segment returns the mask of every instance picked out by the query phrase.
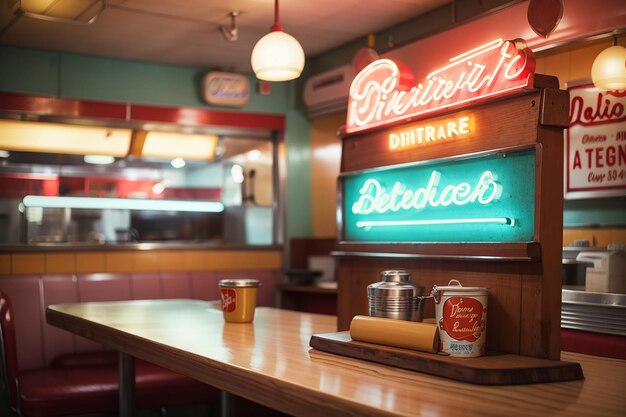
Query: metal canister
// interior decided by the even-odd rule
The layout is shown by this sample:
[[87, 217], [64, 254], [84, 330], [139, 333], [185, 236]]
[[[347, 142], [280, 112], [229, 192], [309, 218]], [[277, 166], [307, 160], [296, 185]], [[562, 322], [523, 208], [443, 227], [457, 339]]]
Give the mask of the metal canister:
[[422, 299], [423, 288], [411, 282], [411, 273], [403, 270], [388, 270], [380, 272], [380, 282], [370, 284], [367, 289], [368, 295], [369, 315], [375, 317], [379, 317], [413, 321], [422, 321], [423, 310]]

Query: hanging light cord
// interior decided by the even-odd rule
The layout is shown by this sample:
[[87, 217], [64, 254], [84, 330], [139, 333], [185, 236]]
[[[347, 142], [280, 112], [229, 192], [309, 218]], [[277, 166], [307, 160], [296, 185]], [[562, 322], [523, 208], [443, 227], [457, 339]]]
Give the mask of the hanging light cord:
[[275, 17], [274, 24], [270, 29], [270, 31], [282, 31], [283, 29], [279, 22], [279, 4], [278, 0], [275, 0]]

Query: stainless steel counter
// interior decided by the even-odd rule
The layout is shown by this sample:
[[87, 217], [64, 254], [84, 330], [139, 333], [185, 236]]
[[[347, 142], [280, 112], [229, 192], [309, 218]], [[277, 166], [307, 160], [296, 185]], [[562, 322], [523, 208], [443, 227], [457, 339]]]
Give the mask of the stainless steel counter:
[[626, 336], [626, 294], [604, 293], [599, 293], [562, 289], [562, 304], [561, 327], [572, 329], [589, 331], [591, 332]]

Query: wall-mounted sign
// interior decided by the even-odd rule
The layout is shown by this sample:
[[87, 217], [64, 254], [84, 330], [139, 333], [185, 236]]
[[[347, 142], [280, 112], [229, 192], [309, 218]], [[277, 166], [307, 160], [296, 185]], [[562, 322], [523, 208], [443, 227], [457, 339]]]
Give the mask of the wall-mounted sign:
[[519, 242], [532, 241], [534, 236], [535, 149], [503, 153], [458, 160], [449, 160], [430, 163], [392, 167], [345, 175], [343, 179], [344, 198], [343, 205], [343, 217], [344, 241], [390, 242]]
[[250, 87], [248, 79], [244, 75], [224, 72], [213, 71], [206, 74], [203, 79], [202, 86], [202, 95], [204, 100], [209, 104], [216, 105], [237, 107], [244, 106], [248, 102], [250, 95]]
[[570, 93], [570, 126], [566, 133], [565, 158], [565, 198], [583, 198], [626, 195], [626, 91], [602, 91], [597, 89], [590, 83], [567, 88]]
[[508, 41], [498, 39], [450, 59], [448, 64], [428, 74], [424, 80], [415, 84], [411, 70], [405, 65], [389, 59], [380, 59], [368, 65], [353, 80], [350, 89], [346, 127], [346, 132], [350, 133], [432, 115], [442, 111], [463, 106], [473, 102], [491, 99], [498, 96], [516, 92], [532, 85], [535, 66], [534, 56], [522, 40]]

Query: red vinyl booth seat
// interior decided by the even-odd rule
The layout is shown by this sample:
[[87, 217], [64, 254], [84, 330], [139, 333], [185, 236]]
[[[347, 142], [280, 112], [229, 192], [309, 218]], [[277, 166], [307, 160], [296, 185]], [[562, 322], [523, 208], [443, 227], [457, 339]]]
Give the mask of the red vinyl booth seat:
[[[34, 370], [18, 371], [13, 307], [7, 295], [0, 291], [0, 326], [3, 345], [4, 361], [4, 373], [6, 377], [10, 405], [18, 409], [23, 416], [32, 417], [46, 417], [88, 413], [113, 413], [117, 411], [119, 402], [118, 394], [119, 372], [116, 352], [100, 352], [63, 355], [55, 359], [50, 367]], [[154, 408], [172, 405], [213, 402], [219, 399], [219, 390], [145, 361], [135, 360], [136, 402], [137, 408]]]
[[561, 339], [561, 350], [566, 351], [619, 359], [626, 359], [626, 337], [624, 336], [596, 333], [571, 329], [562, 328], [560, 333]]
[[[50, 368], [23, 372], [18, 376], [20, 391], [20, 407], [23, 415], [32, 417], [55, 416], [89, 413], [115, 413], [118, 409], [118, 371], [117, 364], [106, 365], [81, 366], [65, 368]], [[200, 398], [206, 403], [218, 400], [219, 394], [215, 389], [188, 378], [147, 362], [136, 360], [136, 405], [140, 408], [153, 408], [172, 405], [197, 403]]]

